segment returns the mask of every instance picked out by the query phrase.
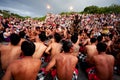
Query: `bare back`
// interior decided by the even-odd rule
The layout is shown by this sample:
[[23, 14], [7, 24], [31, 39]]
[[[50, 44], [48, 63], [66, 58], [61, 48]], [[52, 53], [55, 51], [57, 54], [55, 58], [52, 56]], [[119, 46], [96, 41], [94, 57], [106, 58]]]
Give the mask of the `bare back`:
[[34, 58], [40, 59], [45, 51], [47, 47], [42, 43], [38, 42], [36, 44], [35, 42], [36, 49], [33, 55], [33, 59]]
[[20, 46], [4, 45], [1, 47], [1, 57], [2, 69], [5, 70], [6, 70], [9, 64], [20, 57], [21, 51], [21, 50]]
[[55, 55], [60, 53], [62, 48], [62, 44], [56, 42], [52, 42], [54, 43], [51, 43], [48, 47], [45, 52], [50, 54], [51, 56], [51, 58], [55, 56]]
[[87, 45], [86, 48], [87, 60], [89, 62], [91, 62], [91, 58], [96, 55], [98, 54], [98, 52], [96, 48], [96, 45]]
[[6, 78], [10, 76], [9, 75], [8, 73], [7, 75], [8, 71], [12, 73], [11, 76], [11, 78], [12, 76], [14, 80], [36, 80], [37, 74], [39, 72], [41, 63], [40, 60], [36, 59], [31, 58], [33, 57], [28, 58], [29, 57], [25, 58], [22, 58], [24, 59], [14, 61], [8, 68], [8, 69], [4, 77], [3, 76], [3, 80], [8, 79]]
[[114, 57], [110, 55], [105, 55], [107, 54], [103, 55], [100, 55], [94, 56], [95, 63], [96, 65], [95, 66], [96, 70], [96, 74], [100, 79], [101, 80], [112, 80], [113, 74], [114, 58]]
[[62, 45], [59, 43], [52, 43], [52, 45], [51, 56], [55, 56], [53, 55], [57, 54], [61, 52]]
[[78, 61], [77, 57], [74, 56], [70, 54], [66, 54], [62, 53], [58, 56], [57, 55], [56, 62], [57, 72], [57, 76], [59, 79], [60, 80], [72, 80], [72, 76], [75, 69], [75, 67]]

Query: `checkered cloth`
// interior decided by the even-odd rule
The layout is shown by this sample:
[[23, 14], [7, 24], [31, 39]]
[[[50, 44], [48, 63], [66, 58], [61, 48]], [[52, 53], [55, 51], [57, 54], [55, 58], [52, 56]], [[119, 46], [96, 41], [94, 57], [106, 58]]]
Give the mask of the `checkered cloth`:
[[86, 57], [88, 57], [84, 54], [80, 52], [78, 56], [79, 61], [82, 62], [86, 62]]
[[89, 68], [86, 70], [86, 71], [88, 75], [88, 80], [100, 80], [95, 73], [95, 68], [93, 67]]
[[37, 79], [35, 80], [44, 80], [45, 76], [45, 72], [42, 70], [41, 69], [37, 75]]
[[[78, 70], [76, 68], [75, 71], [74, 70], [72, 80], [77, 80], [78, 76]], [[55, 80], [59, 80], [56, 75], [54, 79]]]

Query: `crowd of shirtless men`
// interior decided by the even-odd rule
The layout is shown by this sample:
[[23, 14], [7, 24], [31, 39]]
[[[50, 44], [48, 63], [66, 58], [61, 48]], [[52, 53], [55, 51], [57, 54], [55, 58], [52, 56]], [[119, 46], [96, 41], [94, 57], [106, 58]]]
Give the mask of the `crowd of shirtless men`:
[[[120, 74], [120, 40], [119, 31], [116, 30], [117, 22], [112, 22], [115, 20], [112, 20], [112, 19], [116, 19], [119, 20], [115, 14], [109, 14], [110, 16], [101, 15], [86, 15], [82, 16], [84, 18], [77, 20], [81, 22], [82, 23], [78, 24], [75, 23], [76, 26], [80, 25], [85, 27], [86, 28], [80, 27], [80, 28], [79, 32], [71, 29], [75, 29], [73, 28], [75, 27], [69, 28], [67, 24], [70, 24], [70, 22], [65, 22], [69, 16], [62, 18], [60, 25], [59, 26], [56, 20], [56, 22], [53, 20], [53, 24], [51, 18], [53, 19], [54, 16], [51, 17], [46, 20], [48, 22], [41, 23], [38, 25], [42, 24], [42, 27], [38, 26], [36, 28], [36, 23], [39, 23], [36, 21], [32, 22], [32, 21], [28, 23], [34, 23], [34, 25], [28, 25], [27, 26], [28, 22], [24, 22], [22, 23], [27, 25], [23, 25], [22, 29], [19, 29], [22, 27], [12, 27], [11, 29], [11, 25], [13, 26], [12, 21], [18, 20], [14, 18], [11, 18], [7, 19], [8, 21], [12, 20], [8, 25], [6, 25], [10, 27], [5, 27], [4, 22], [4, 19], [0, 19], [3, 20], [3, 22], [1, 22], [1, 26], [4, 26], [3, 33], [2, 31], [3, 37], [4, 38], [8, 38], [7, 44], [0, 44], [0, 80], [45, 80], [48, 76], [48, 80], [52, 79], [55, 80], [77, 80], [77, 79], [79, 75], [77, 74], [81, 73], [78, 69], [79, 67], [77, 66], [81, 66], [84, 72], [86, 73], [88, 80], [113, 80], [113, 75], [115, 68], [117, 69], [117, 73]], [[107, 23], [107, 19], [103, 19], [103, 23], [101, 23], [105, 25], [101, 25], [97, 19], [102, 18], [99, 16], [102, 16], [109, 19], [109, 17], [111, 16], [111, 23]], [[18, 22], [14, 23], [14, 25], [21, 26], [20, 24], [23, 24], [18, 21]], [[73, 15], [69, 17], [71, 18], [75, 21]], [[105, 27], [105, 31], [104, 28], [99, 27], [97, 27], [100, 26]], [[92, 16], [94, 16], [94, 22], [92, 17]], [[44, 26], [49, 25], [51, 26], [46, 27]], [[87, 25], [87, 24], [91, 24], [92, 25]], [[107, 25], [110, 24], [110, 26]], [[32, 19], [28, 20], [29, 21]], [[93, 26], [95, 27], [90, 27]]]

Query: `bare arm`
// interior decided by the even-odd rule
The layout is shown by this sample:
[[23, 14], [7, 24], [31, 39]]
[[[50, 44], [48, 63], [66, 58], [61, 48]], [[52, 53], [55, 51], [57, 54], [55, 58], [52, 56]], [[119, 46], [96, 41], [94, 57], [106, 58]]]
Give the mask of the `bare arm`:
[[82, 37], [78, 35], [78, 39], [76, 43], [77, 44], [79, 45], [81, 38]]
[[3, 80], [10, 80], [12, 75], [11, 71], [11, 67], [10, 65], [7, 69], [6, 73], [5, 74], [2, 79]]
[[65, 27], [64, 34], [64, 38], [67, 39], [67, 29]]
[[[45, 47], [43, 51], [39, 56], [41, 58], [45, 51], [47, 47]], [[40, 50], [37, 52], [42, 52]]]
[[84, 50], [84, 54], [87, 54], [87, 46], [85, 46]]
[[52, 44], [50, 44], [45, 51], [45, 53], [50, 54], [50, 52], [49, 52], [52, 48]]
[[90, 39], [86, 39], [83, 43], [84, 47], [86, 44], [91, 44], [89, 40]]
[[1, 50], [0, 52], [0, 70], [2, 70], [2, 66], [1, 59]]
[[91, 59], [91, 60], [90, 64], [94, 66], [95, 66], [95, 62], [96, 58], [94, 55]]
[[51, 61], [49, 63], [46, 68], [46, 71], [50, 71], [50, 70], [54, 65], [55, 67], [56, 61], [54, 56]]

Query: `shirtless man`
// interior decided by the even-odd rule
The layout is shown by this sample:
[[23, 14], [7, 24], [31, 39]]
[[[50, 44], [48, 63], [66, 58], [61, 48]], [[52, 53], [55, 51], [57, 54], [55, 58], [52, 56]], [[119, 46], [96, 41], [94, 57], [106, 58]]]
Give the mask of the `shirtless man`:
[[80, 46], [79, 45], [79, 41], [77, 33], [76, 35], [72, 35], [71, 38], [71, 42], [72, 40], [74, 50], [73, 51], [73, 55], [77, 57], [79, 53]]
[[[45, 52], [46, 52], [46, 53], [51, 55], [51, 58], [57, 54], [61, 52], [62, 45], [63, 44], [59, 43], [61, 39], [61, 38], [60, 34], [56, 33], [54, 35], [54, 41], [52, 41], [52, 42], [48, 47]], [[50, 51], [51, 49], [51, 53]]]
[[98, 43], [97, 45], [97, 49], [99, 54], [95, 56], [93, 56], [93, 61], [95, 62], [93, 62], [95, 66], [95, 68], [96, 76], [97, 76], [99, 80], [113, 80], [113, 73], [114, 61], [114, 57], [111, 55], [107, 55], [105, 51], [106, 51], [107, 45], [104, 43]]
[[45, 47], [44, 41], [46, 40], [46, 36], [44, 31], [42, 31], [39, 35], [39, 40], [40, 38], [39, 42], [38, 39], [36, 43], [35, 41], [35, 44], [36, 48], [34, 54], [33, 53], [33, 58], [35, 58], [40, 59], [45, 51], [47, 47], [46, 45]]
[[21, 47], [22, 42], [25, 41], [25, 33], [26, 32], [23, 31], [19, 32], [19, 35], [21, 39], [19, 44]]
[[21, 46], [21, 50], [23, 51], [25, 57], [21, 59], [17, 60], [16, 60], [12, 63], [11, 63], [7, 69], [7, 70], [2, 80], [11, 80], [12, 77], [14, 80], [36, 80], [37, 74], [39, 72], [41, 64], [41, 61], [37, 59], [32, 58], [32, 56], [35, 50], [35, 46], [34, 43], [33, 43], [29, 41], [24, 41]]
[[85, 54], [87, 55], [87, 59], [86, 59], [89, 64], [91, 64], [91, 58], [96, 55], [98, 54], [96, 46], [97, 43], [95, 42], [97, 41], [96, 38], [92, 38], [90, 39], [91, 45], [86, 45], [85, 48]]
[[19, 58], [22, 51], [21, 50], [20, 46], [18, 45], [20, 41], [20, 38], [17, 34], [13, 33], [12, 35], [11, 33], [10, 39], [10, 43], [7, 45], [3, 45], [0, 47], [1, 59], [2, 69], [5, 70], [6, 70], [9, 64], [13, 61]]
[[57, 76], [58, 80], [72, 80], [73, 73], [75, 69], [75, 67], [78, 61], [77, 57], [74, 56], [70, 53], [73, 52], [72, 45], [73, 47], [72, 43], [71, 43], [67, 41], [66, 40], [63, 44], [63, 48], [64, 52], [56, 55], [54, 56], [46, 68], [46, 71], [50, 71], [51, 68], [55, 66], [56, 66], [56, 68]]

